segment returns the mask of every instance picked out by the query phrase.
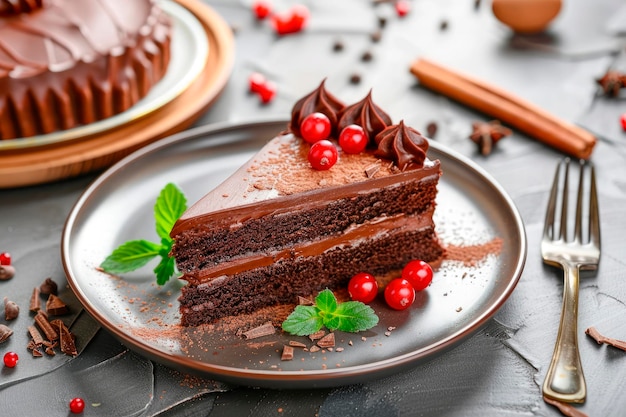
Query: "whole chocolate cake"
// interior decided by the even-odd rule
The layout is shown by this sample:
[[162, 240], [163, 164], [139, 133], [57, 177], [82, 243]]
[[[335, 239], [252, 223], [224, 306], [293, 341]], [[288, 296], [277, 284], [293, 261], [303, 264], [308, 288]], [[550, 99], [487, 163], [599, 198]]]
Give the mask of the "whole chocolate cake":
[[170, 57], [171, 20], [157, 5], [155, 0], [0, 0], [0, 139], [13, 139], [49, 133], [91, 123], [125, 111], [147, 94], [151, 87], [163, 77], [167, 69]]
[[323, 289], [345, 287], [352, 276], [361, 271], [384, 275], [400, 270], [409, 260], [418, 259], [433, 262], [442, 259], [443, 251], [436, 234], [433, 219], [438, 180], [441, 174], [439, 161], [426, 158], [428, 142], [420, 133], [402, 123], [388, 126], [392, 119], [373, 103], [370, 94], [360, 103], [347, 109], [363, 108], [367, 110], [343, 112], [347, 107], [326, 91], [323, 82], [320, 87], [295, 105], [290, 126], [297, 126], [306, 115], [315, 112], [335, 112], [330, 119], [336, 124], [347, 117], [354, 123], [362, 123], [373, 138], [371, 148], [355, 155], [339, 151], [339, 161], [328, 170], [314, 170], [308, 162], [307, 155], [311, 146], [290, 130], [275, 137], [233, 175], [187, 210], [174, 226], [170, 234], [175, 241], [172, 252], [187, 284], [179, 298], [182, 325], [192, 326], [208, 323], [225, 316], [250, 313], [265, 306], [296, 303], [298, 296], [308, 297]]

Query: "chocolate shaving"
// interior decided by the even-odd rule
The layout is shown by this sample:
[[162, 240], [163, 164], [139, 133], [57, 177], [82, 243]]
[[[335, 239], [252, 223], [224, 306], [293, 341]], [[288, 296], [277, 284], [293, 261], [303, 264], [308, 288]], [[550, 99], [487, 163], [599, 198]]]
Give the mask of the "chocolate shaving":
[[0, 343], [4, 342], [13, 334], [13, 330], [7, 326], [3, 324], [0, 324]]
[[308, 350], [312, 353], [318, 352], [318, 351], [322, 349], [319, 346], [315, 345], [313, 346]]
[[588, 415], [577, 409], [570, 404], [551, 399], [544, 396], [543, 398], [545, 402], [558, 408], [560, 412], [564, 415], [568, 417], [588, 417]]
[[65, 354], [71, 356], [75, 356], [78, 354], [75, 343], [75, 338], [63, 321], [56, 319], [50, 323], [58, 329], [59, 337], [59, 342], [60, 350]]
[[51, 315], [62, 315], [68, 313], [68, 308], [66, 304], [57, 296], [51, 293], [46, 303], [46, 312]]
[[38, 287], [34, 287], [33, 290], [30, 300], [29, 309], [29, 311], [36, 313], [40, 311], [41, 308], [40, 291]]
[[303, 342], [293, 341], [289, 341], [289, 346], [295, 347], [306, 348], [306, 344], [302, 343]]
[[307, 297], [298, 296], [298, 305], [314, 305], [314, 303], [311, 299], [305, 298]]
[[585, 333], [591, 337], [599, 344], [606, 344], [613, 347], [626, 351], [626, 341], [623, 341], [604, 336], [594, 327], [589, 327], [591, 328], [586, 329]]
[[319, 340], [319, 339], [323, 338], [325, 334], [326, 334], [324, 330], [320, 330], [308, 336], [311, 341]]
[[39, 346], [43, 344], [44, 340], [43, 337], [37, 328], [33, 325], [29, 326], [28, 327], [28, 331], [32, 338], [32, 342], [33, 342], [35, 346]]
[[244, 332], [243, 334], [246, 339], [253, 339], [269, 335], [274, 334], [276, 330], [272, 323], [273, 322], [268, 321], [262, 325]]
[[322, 348], [327, 348], [334, 347], [335, 345], [335, 337], [334, 333], [330, 333], [317, 341], [317, 345]]
[[49, 277], [44, 280], [44, 282], [40, 285], [39, 289], [41, 294], [48, 295], [52, 294], [57, 295], [58, 285]]
[[4, 297], [5, 315], [5, 320], [9, 321], [17, 318], [19, 314], [19, 306], [14, 302], [10, 300], [6, 297]]
[[33, 357], [43, 357], [43, 353], [40, 348], [36, 347], [35, 347], [31, 349]]
[[48, 340], [53, 341], [58, 340], [59, 336], [52, 326], [48, 320], [47, 316], [44, 312], [40, 310], [34, 317], [35, 322], [40, 329], [41, 329]]
[[293, 359], [294, 355], [294, 348], [290, 346], [285, 346], [287, 345], [283, 346], [283, 352], [282, 350], [281, 360], [284, 361], [288, 361]]
[[378, 173], [381, 168], [380, 164], [380, 160], [378, 160], [374, 163], [373, 163], [365, 168], [365, 173], [368, 178], [371, 178]]

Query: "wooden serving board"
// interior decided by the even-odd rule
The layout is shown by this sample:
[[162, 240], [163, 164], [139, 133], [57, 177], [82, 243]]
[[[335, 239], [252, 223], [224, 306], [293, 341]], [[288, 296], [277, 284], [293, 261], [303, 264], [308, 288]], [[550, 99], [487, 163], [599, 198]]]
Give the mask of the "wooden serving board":
[[231, 28], [213, 9], [198, 0], [176, 0], [196, 17], [205, 29], [209, 44], [209, 51], [204, 69], [188, 88], [175, 98], [158, 109], [136, 120], [109, 130], [74, 140], [35, 147], [4, 150], [0, 151], [0, 188], [13, 188], [50, 182], [77, 176], [106, 168], [130, 153], [149, 143], [187, 128], [209, 108], [221, 93], [230, 76], [234, 60], [234, 40]]

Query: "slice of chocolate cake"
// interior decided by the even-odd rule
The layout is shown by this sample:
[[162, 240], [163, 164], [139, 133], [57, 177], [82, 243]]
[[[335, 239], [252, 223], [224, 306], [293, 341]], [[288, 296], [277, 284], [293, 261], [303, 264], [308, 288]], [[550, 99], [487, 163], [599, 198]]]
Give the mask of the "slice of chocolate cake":
[[[429, 262], [439, 261], [443, 254], [432, 220], [438, 181], [441, 174], [439, 162], [426, 159], [428, 141], [416, 131], [400, 122], [396, 125], [377, 127], [371, 149], [357, 154], [339, 153], [338, 161], [330, 170], [319, 171], [312, 168], [306, 157], [311, 146], [291, 132], [278, 135], [224, 182], [191, 207], [177, 222], [170, 233], [175, 242], [172, 252], [184, 279], [188, 281], [179, 299], [182, 325], [193, 326], [210, 322], [225, 316], [249, 313], [270, 305], [296, 303], [298, 296], [311, 296], [324, 289], [345, 287], [352, 276], [361, 271], [384, 275], [400, 270], [411, 259], [422, 259]], [[328, 97], [323, 84], [309, 96]], [[294, 116], [303, 117], [301, 108], [294, 108]], [[318, 111], [319, 106], [309, 105], [307, 112]], [[382, 111], [371, 103], [366, 108]], [[371, 93], [364, 100], [371, 101]]]

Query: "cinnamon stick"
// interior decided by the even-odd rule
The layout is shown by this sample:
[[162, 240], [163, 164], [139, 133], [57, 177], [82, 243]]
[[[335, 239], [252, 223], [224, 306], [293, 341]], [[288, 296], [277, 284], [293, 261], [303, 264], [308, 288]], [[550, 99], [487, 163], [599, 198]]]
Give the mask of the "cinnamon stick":
[[588, 159], [591, 155], [597, 139], [589, 132], [566, 121], [562, 120], [533, 104], [504, 90], [472, 77], [457, 72], [426, 59], [420, 58], [412, 63], [410, 70], [418, 79], [420, 84], [499, 120], [505, 124], [515, 128], [540, 141], [565, 153], [580, 159]]

